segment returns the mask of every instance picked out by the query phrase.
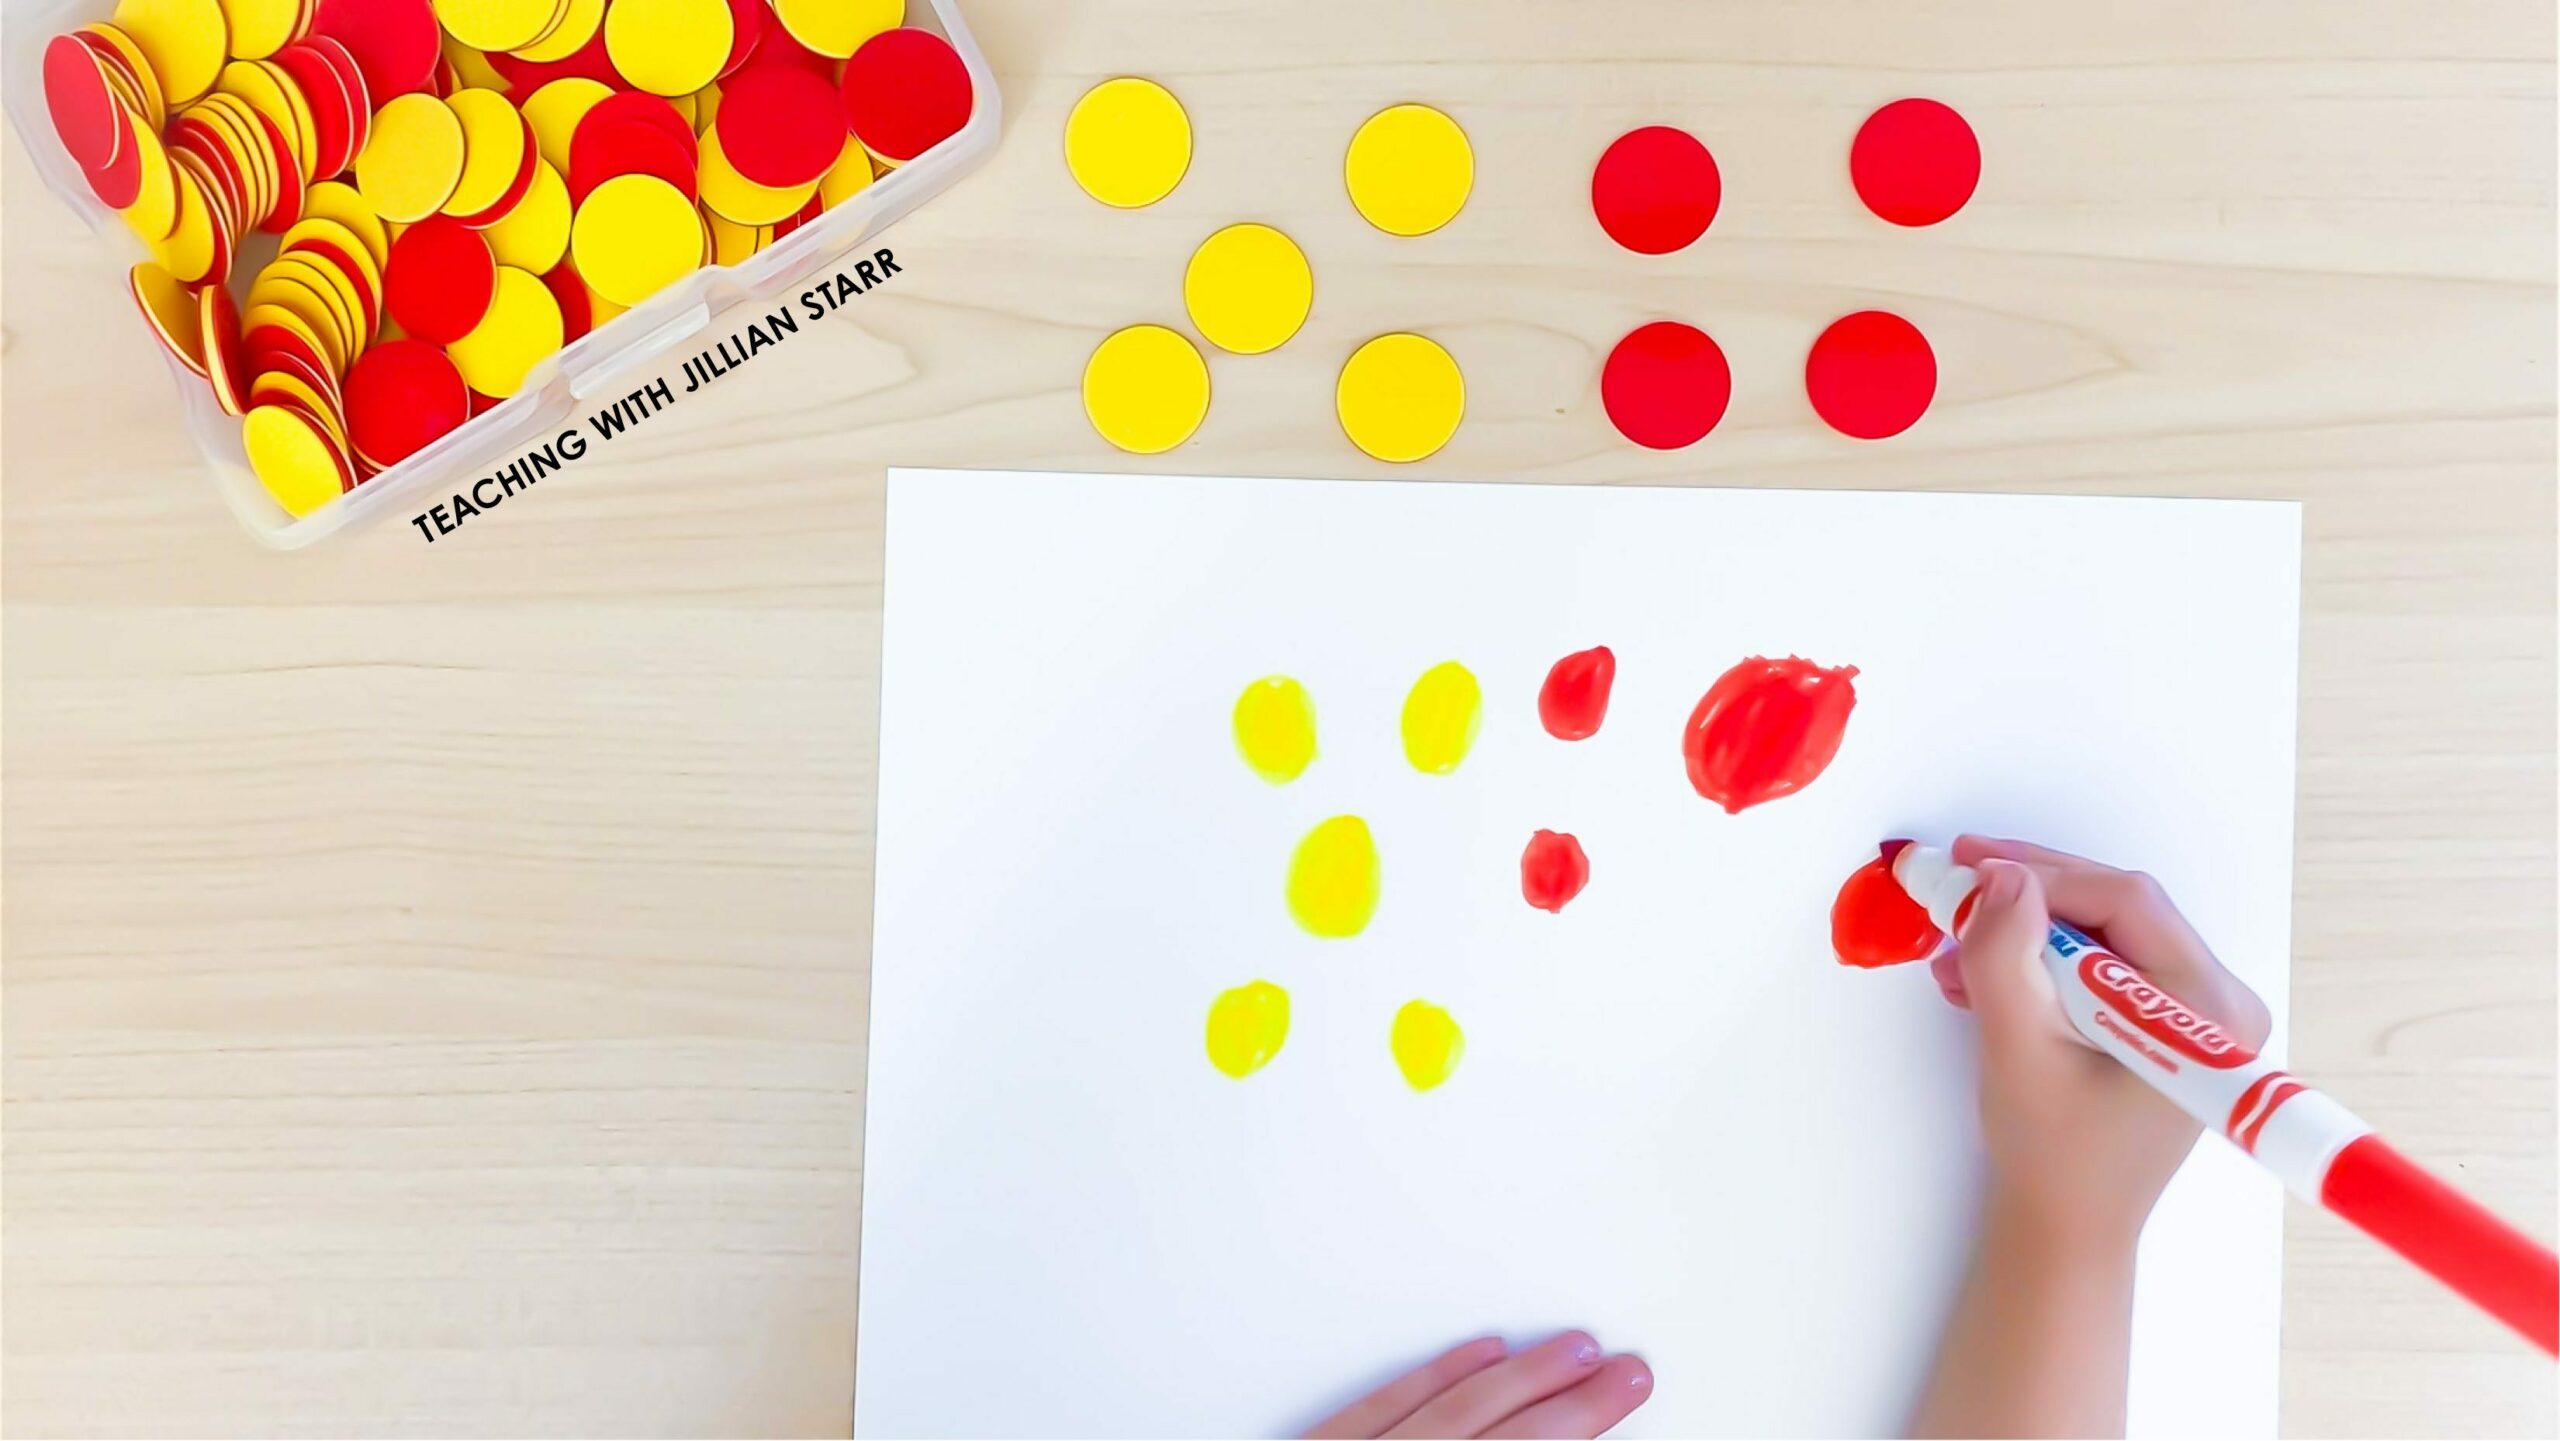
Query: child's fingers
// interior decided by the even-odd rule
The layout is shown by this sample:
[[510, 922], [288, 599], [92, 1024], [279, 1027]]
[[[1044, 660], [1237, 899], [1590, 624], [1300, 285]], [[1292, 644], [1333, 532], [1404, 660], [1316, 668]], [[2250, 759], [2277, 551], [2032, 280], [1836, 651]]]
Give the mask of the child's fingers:
[[1468, 1377], [1502, 1361], [1509, 1351], [1501, 1337], [1484, 1337], [1460, 1345], [1355, 1402], [1307, 1432], [1310, 1441], [1338, 1441], [1342, 1438], [1376, 1438], [1405, 1420], [1426, 1403]]
[[1525, 1350], [1459, 1381], [1383, 1434], [1395, 1438], [1474, 1437], [1507, 1418], [1569, 1388], [1591, 1375], [1601, 1362], [1598, 1344], [1587, 1332], [1569, 1331]]
[[1980, 866], [1981, 877], [1972, 915], [1956, 950], [1958, 971], [1970, 1008], [1979, 1018], [1987, 1045], [2003, 1047], [2031, 1044], [2062, 1034], [2065, 1022], [2040, 957], [2048, 929], [2048, 915], [2036, 870], [2007, 860], [1987, 859]]
[[1970, 1009], [1970, 1001], [1964, 987], [1958, 952], [1951, 950], [1940, 950], [1929, 962], [1930, 973], [1947, 1001], [1960, 1009]]
[[2050, 913], [2079, 928], [2101, 934], [2112, 949], [2253, 1048], [2263, 1043], [2272, 1025], [2261, 1000], [2223, 966], [2153, 878], [2024, 842], [1964, 835], [1953, 848], [1960, 863], [1975, 865], [1996, 858], [2030, 866], [2041, 879]]
[[1608, 1358], [1594, 1373], [1557, 1395], [1513, 1415], [1481, 1434], [1490, 1438], [1597, 1438], [1626, 1417], [1652, 1395], [1653, 1377], [1643, 1361], [1631, 1355]]

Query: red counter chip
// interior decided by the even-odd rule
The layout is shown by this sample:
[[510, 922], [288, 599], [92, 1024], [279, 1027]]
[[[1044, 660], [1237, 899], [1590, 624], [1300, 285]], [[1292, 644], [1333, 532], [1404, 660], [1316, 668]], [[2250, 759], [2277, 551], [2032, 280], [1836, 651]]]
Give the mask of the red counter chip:
[[369, 137], [371, 117], [379, 105], [391, 97], [376, 97], [354, 55], [342, 41], [330, 36], [313, 35], [304, 42], [327, 62], [343, 83], [348, 112], [350, 138], [346, 164], [350, 165], [362, 152]]
[[1594, 171], [1591, 187], [1592, 208], [1603, 229], [1621, 246], [1642, 254], [1666, 254], [1688, 246], [1706, 231], [1719, 209], [1721, 194], [1720, 173], [1707, 147], [1686, 132], [1669, 126], [1648, 126], [1623, 134], [1607, 148]]
[[667, 100], [644, 92], [625, 92], [599, 101], [581, 120], [571, 139], [568, 184], [572, 205], [582, 204], [589, 193], [607, 180], [626, 174], [649, 174], [668, 181], [689, 198], [698, 197], [698, 144], [691, 129]]
[[1878, 216], [1899, 226], [1930, 226], [1951, 217], [1969, 200], [1979, 182], [1981, 157], [1978, 140], [1967, 122], [1955, 110], [1935, 100], [1908, 97], [1880, 108], [1863, 124], [1854, 141], [1850, 159], [1853, 184], [1864, 203]]
[[441, 61], [442, 29], [428, 0], [319, 0], [312, 31], [316, 34], [333, 37], [344, 43], [359, 65], [372, 101], [377, 107], [397, 96], [429, 88]]
[[497, 269], [493, 253], [483, 235], [448, 217], [437, 216], [414, 224], [393, 243], [385, 277], [387, 308], [393, 319], [412, 337], [449, 345], [470, 333], [487, 313], [495, 292]]
[[1731, 376], [1726, 358], [1713, 339], [1694, 327], [1663, 320], [1640, 327], [1619, 341], [1604, 366], [1601, 395], [1610, 420], [1627, 439], [1652, 449], [1676, 449], [1692, 444], [1713, 430], [1725, 413], [1731, 395]]
[[846, 120], [844, 105], [835, 87], [818, 72], [787, 63], [747, 66], [723, 86], [714, 124], [723, 154], [739, 174], [759, 185], [775, 189], [797, 189], [821, 178], [845, 150]]
[[348, 288], [359, 304], [365, 338], [369, 339], [379, 331], [386, 297], [376, 292], [367, 272], [367, 266], [334, 240], [319, 236], [305, 236], [289, 247], [289, 252], [304, 252], [318, 259], [347, 282]]
[[823, 73], [831, 82], [838, 78], [838, 61], [809, 49], [798, 41], [779, 21], [768, 16], [763, 37], [759, 42], [753, 60], [755, 64], [778, 63], [795, 64]]
[[[134, 204], [141, 192], [143, 183], [144, 148], [128, 134], [109, 163], [100, 167], [82, 167], [82, 174], [99, 200], [112, 209], [121, 210]], [[129, 118], [119, 122], [129, 127], [134, 123]]]
[[1806, 361], [1806, 383], [1809, 399], [1822, 418], [1839, 432], [1861, 439], [1881, 439], [1900, 433], [1919, 419], [1933, 399], [1937, 376], [1935, 356], [1924, 335], [1907, 320], [1887, 312], [1870, 310], [1851, 314], [1831, 324], [1817, 340]]
[[43, 56], [43, 81], [48, 111], [66, 150], [83, 170], [101, 170], [111, 165], [126, 142], [129, 126], [123, 105], [116, 97], [90, 48], [67, 34], [50, 41]]
[[967, 69], [953, 48], [938, 35], [911, 26], [884, 31], [863, 43], [846, 63], [840, 86], [851, 131], [876, 156], [893, 164], [914, 159], [967, 124], [974, 97]]
[[243, 342], [240, 315], [236, 301], [221, 284], [205, 286], [198, 294], [200, 335], [207, 376], [217, 400], [227, 415], [245, 415], [250, 371]]
[[767, 31], [774, 28], [770, 7], [766, 0], [728, 0], [733, 24], [733, 39], [730, 53], [718, 72], [717, 79], [724, 80], [735, 73], [755, 55]]
[[603, 28], [600, 24], [588, 41], [570, 55], [554, 62], [529, 62], [507, 52], [490, 52], [484, 57], [509, 84], [511, 94], [529, 95], [551, 82], [562, 78], [581, 77], [595, 80], [620, 91], [631, 87], [611, 61]]
[[415, 339], [386, 342], [369, 350], [347, 374], [344, 391], [350, 440], [360, 455], [378, 467], [389, 468], [462, 425], [470, 416], [469, 392], [453, 362], [435, 345]]
[[312, 118], [311, 179], [330, 179], [343, 172], [360, 151], [354, 129], [359, 108], [339, 70], [316, 46], [299, 42], [279, 50], [273, 62], [304, 96]]
[[540, 278], [558, 303], [563, 320], [564, 344], [572, 343], [593, 329], [593, 315], [587, 287], [572, 265], [565, 260]]
[[277, 190], [271, 213], [260, 227], [269, 233], [281, 234], [300, 218], [306, 202], [307, 187], [289, 142], [272, 119], [261, 113], [256, 115], [256, 120], [274, 158]]

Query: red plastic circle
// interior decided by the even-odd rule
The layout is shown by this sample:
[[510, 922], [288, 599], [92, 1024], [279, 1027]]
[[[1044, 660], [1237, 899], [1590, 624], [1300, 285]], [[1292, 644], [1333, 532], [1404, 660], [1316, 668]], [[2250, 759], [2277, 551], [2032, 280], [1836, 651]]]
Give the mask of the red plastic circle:
[[345, 412], [351, 441], [369, 462], [390, 468], [469, 419], [468, 390], [453, 362], [436, 346], [420, 339], [394, 340], [372, 347], [351, 367], [344, 381]]
[[1968, 123], [1955, 110], [1935, 100], [1908, 97], [1880, 108], [1862, 125], [1853, 143], [1850, 159], [1852, 181], [1863, 202], [1878, 216], [1899, 226], [1918, 227], [1935, 224], [1955, 214], [1971, 198], [1980, 177], [1981, 157], [1978, 140]]
[[484, 236], [449, 217], [434, 216], [409, 227], [391, 247], [384, 277], [388, 312], [409, 336], [445, 346], [463, 338], [484, 319], [496, 293], [496, 260]]
[[1881, 439], [1900, 433], [1918, 420], [1933, 400], [1938, 375], [1934, 354], [1924, 335], [1908, 321], [1886, 311], [1858, 311], [1831, 324], [1816, 341], [1806, 361], [1806, 388], [1813, 407], [1832, 428], [1858, 439]]
[[42, 77], [47, 107], [57, 133], [72, 158], [84, 171], [105, 169], [130, 139], [125, 111], [105, 79], [98, 60], [88, 47], [69, 35], [57, 35], [47, 44], [42, 63]]
[[1725, 413], [1731, 394], [1731, 376], [1727, 359], [1711, 337], [1689, 325], [1664, 320], [1640, 327], [1617, 343], [1604, 367], [1601, 397], [1612, 422], [1625, 438], [1652, 449], [1677, 449], [1694, 443], [1713, 430]]
[[1687, 132], [1668, 126], [1648, 126], [1623, 134], [1607, 148], [1595, 169], [1591, 187], [1592, 208], [1604, 230], [1623, 247], [1642, 254], [1665, 254], [1685, 247], [1705, 233], [1720, 207], [1721, 175], [1708, 149]]
[[372, 104], [377, 107], [400, 95], [429, 89], [441, 63], [442, 28], [428, 0], [319, 0], [312, 30], [316, 34], [335, 37], [346, 45], [360, 68]]
[[823, 177], [845, 150], [846, 112], [834, 86], [823, 74], [793, 64], [769, 64], [748, 66], [725, 83], [714, 123], [722, 153], [741, 176], [759, 185], [776, 189], [797, 189]]
[[966, 66], [943, 37], [913, 26], [887, 30], [865, 41], [845, 64], [841, 82], [844, 109], [852, 134], [881, 159], [902, 163], [917, 157], [964, 126], [972, 113], [973, 93]]

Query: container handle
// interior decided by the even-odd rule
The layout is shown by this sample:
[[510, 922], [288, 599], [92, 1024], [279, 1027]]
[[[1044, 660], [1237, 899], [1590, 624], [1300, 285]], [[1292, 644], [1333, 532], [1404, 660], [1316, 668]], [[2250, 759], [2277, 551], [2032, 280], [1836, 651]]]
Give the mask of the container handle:
[[569, 377], [570, 394], [582, 403], [619, 376], [661, 356], [706, 327], [711, 317], [708, 303], [698, 303], [678, 313], [631, 344]]

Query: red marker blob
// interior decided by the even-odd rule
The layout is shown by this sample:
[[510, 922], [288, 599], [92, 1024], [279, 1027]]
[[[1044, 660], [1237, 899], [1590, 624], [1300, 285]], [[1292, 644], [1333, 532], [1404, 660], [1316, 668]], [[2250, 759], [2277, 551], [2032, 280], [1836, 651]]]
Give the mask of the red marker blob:
[[1922, 332], [1898, 315], [1873, 310], [1846, 315], [1826, 329], [1814, 344], [1806, 363], [1806, 391], [1815, 410], [1835, 429], [1858, 439], [1881, 439], [1900, 433], [1918, 420], [1933, 399], [1937, 376], [1935, 356]]
[[1521, 882], [1524, 899], [1533, 907], [1555, 914], [1583, 890], [1589, 881], [1589, 863], [1575, 836], [1542, 829], [1535, 832], [1521, 856]]
[[1831, 933], [1834, 950], [1841, 964], [1862, 968], [1878, 968], [1922, 959], [1934, 953], [1944, 937], [1923, 908], [1913, 901], [1892, 875], [1889, 861], [1879, 857], [1858, 868], [1840, 888], [1831, 911]]
[[1725, 356], [1710, 336], [1686, 324], [1661, 320], [1641, 327], [1622, 338], [1605, 363], [1601, 386], [1603, 402], [1613, 424], [1629, 440], [1652, 449], [1676, 449], [1690, 445], [1712, 431], [1725, 412], [1731, 395], [1731, 375]]
[[1605, 718], [1614, 681], [1614, 655], [1605, 645], [1569, 655], [1554, 664], [1540, 690], [1538, 702], [1541, 725], [1552, 737], [1567, 741], [1586, 739], [1597, 732]]
[[1860, 197], [1877, 216], [1897, 225], [1919, 227], [1941, 222], [1956, 213], [1971, 197], [1980, 177], [1981, 157], [1978, 140], [1966, 121], [1953, 109], [1933, 99], [1909, 98], [1889, 103], [1869, 117], [1854, 140], [1850, 158], [1852, 181]]
[[1707, 147], [1686, 132], [1669, 126], [1648, 126], [1623, 134], [1606, 149], [1592, 176], [1592, 205], [1598, 221], [1611, 238], [1627, 249], [1646, 255], [1677, 251], [1700, 238], [1715, 217], [1721, 198], [1720, 173]]
[[1693, 710], [1682, 739], [1689, 780], [1698, 793], [1732, 813], [1795, 793], [1818, 777], [1836, 755], [1856, 699], [1852, 682], [1856, 667], [1827, 669], [1800, 658], [1774, 659], [1752, 657], [1737, 664], [1720, 677]]

